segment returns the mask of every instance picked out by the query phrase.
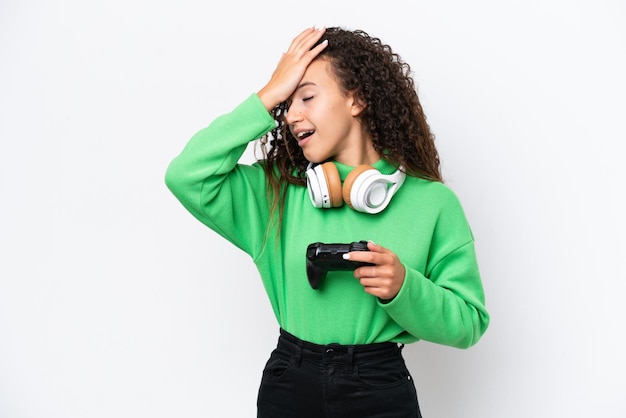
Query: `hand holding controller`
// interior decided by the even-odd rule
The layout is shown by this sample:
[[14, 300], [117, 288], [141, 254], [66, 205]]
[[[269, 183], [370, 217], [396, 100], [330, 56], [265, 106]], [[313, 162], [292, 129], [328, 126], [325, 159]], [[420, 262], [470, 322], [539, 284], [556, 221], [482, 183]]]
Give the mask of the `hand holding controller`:
[[353, 242], [349, 244], [342, 244], [336, 243], [330, 244], [326, 244], [318, 242], [310, 244], [307, 249], [306, 256], [306, 266], [307, 276], [310, 284], [313, 289], [318, 289], [327, 272], [332, 270], [337, 271], [350, 271], [362, 266], [370, 266], [375, 265], [371, 263], [351, 261], [343, 258], [344, 254], [354, 251], [370, 251], [367, 247], [367, 241]]

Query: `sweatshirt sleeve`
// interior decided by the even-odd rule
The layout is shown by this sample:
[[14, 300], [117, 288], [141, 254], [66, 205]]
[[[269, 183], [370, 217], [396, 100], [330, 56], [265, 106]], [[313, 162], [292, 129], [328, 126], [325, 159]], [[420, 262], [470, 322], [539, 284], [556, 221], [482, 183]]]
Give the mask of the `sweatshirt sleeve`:
[[165, 176], [165, 184], [188, 211], [201, 222], [221, 235], [247, 253], [253, 255], [260, 250], [269, 214], [264, 169], [257, 163], [251, 165], [237, 164], [246, 149], [248, 143], [261, 137], [275, 127], [275, 122], [256, 94], [252, 94], [231, 112], [217, 118], [207, 127], [201, 130], [192, 137], [179, 155], [172, 160], [167, 169]]
[[450, 203], [440, 214], [433, 236], [432, 252], [425, 273], [405, 264], [406, 273], [404, 283], [398, 295], [388, 303], [380, 303], [391, 317], [402, 327], [415, 337], [422, 340], [459, 348], [467, 348], [475, 344], [487, 329], [490, 318], [485, 306], [485, 299], [475, 251], [473, 236], [456, 196], [451, 195]]

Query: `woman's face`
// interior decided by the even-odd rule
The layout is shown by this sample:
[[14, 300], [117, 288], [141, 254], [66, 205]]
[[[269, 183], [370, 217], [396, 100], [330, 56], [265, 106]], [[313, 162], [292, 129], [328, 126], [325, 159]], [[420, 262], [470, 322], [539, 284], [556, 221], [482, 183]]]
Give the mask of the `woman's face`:
[[[373, 147], [371, 141], [363, 129], [358, 118], [362, 108], [350, 94], [344, 94], [330, 70], [330, 65], [328, 59], [317, 59], [312, 62], [307, 69], [298, 87], [288, 101], [288, 110], [285, 116], [285, 120], [292, 134], [298, 142], [306, 159], [311, 162], [317, 163], [332, 159], [348, 165], [371, 164], [377, 160], [379, 156], [372, 157]], [[362, 161], [367, 158], [375, 161]]]

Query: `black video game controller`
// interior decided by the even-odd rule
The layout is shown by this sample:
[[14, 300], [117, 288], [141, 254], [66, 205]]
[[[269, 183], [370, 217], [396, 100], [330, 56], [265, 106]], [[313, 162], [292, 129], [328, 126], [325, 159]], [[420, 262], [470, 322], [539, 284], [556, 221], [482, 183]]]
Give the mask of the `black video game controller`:
[[312, 243], [307, 247], [306, 258], [306, 270], [309, 283], [313, 289], [318, 289], [326, 275], [328, 271], [350, 271], [362, 266], [370, 266], [375, 265], [371, 263], [351, 261], [343, 258], [344, 254], [354, 251], [370, 251], [367, 247], [367, 241], [353, 242], [349, 244], [338, 244], [340, 243], [325, 244], [320, 242]]

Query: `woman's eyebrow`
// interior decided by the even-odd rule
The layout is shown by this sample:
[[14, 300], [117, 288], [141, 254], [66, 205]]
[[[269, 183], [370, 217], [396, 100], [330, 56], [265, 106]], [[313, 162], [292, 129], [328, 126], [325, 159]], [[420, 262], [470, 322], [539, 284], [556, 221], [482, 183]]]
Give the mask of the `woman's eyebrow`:
[[304, 87], [312, 85], [315, 86], [317, 85], [314, 82], [310, 81], [303, 81], [296, 89], [296, 91]]

